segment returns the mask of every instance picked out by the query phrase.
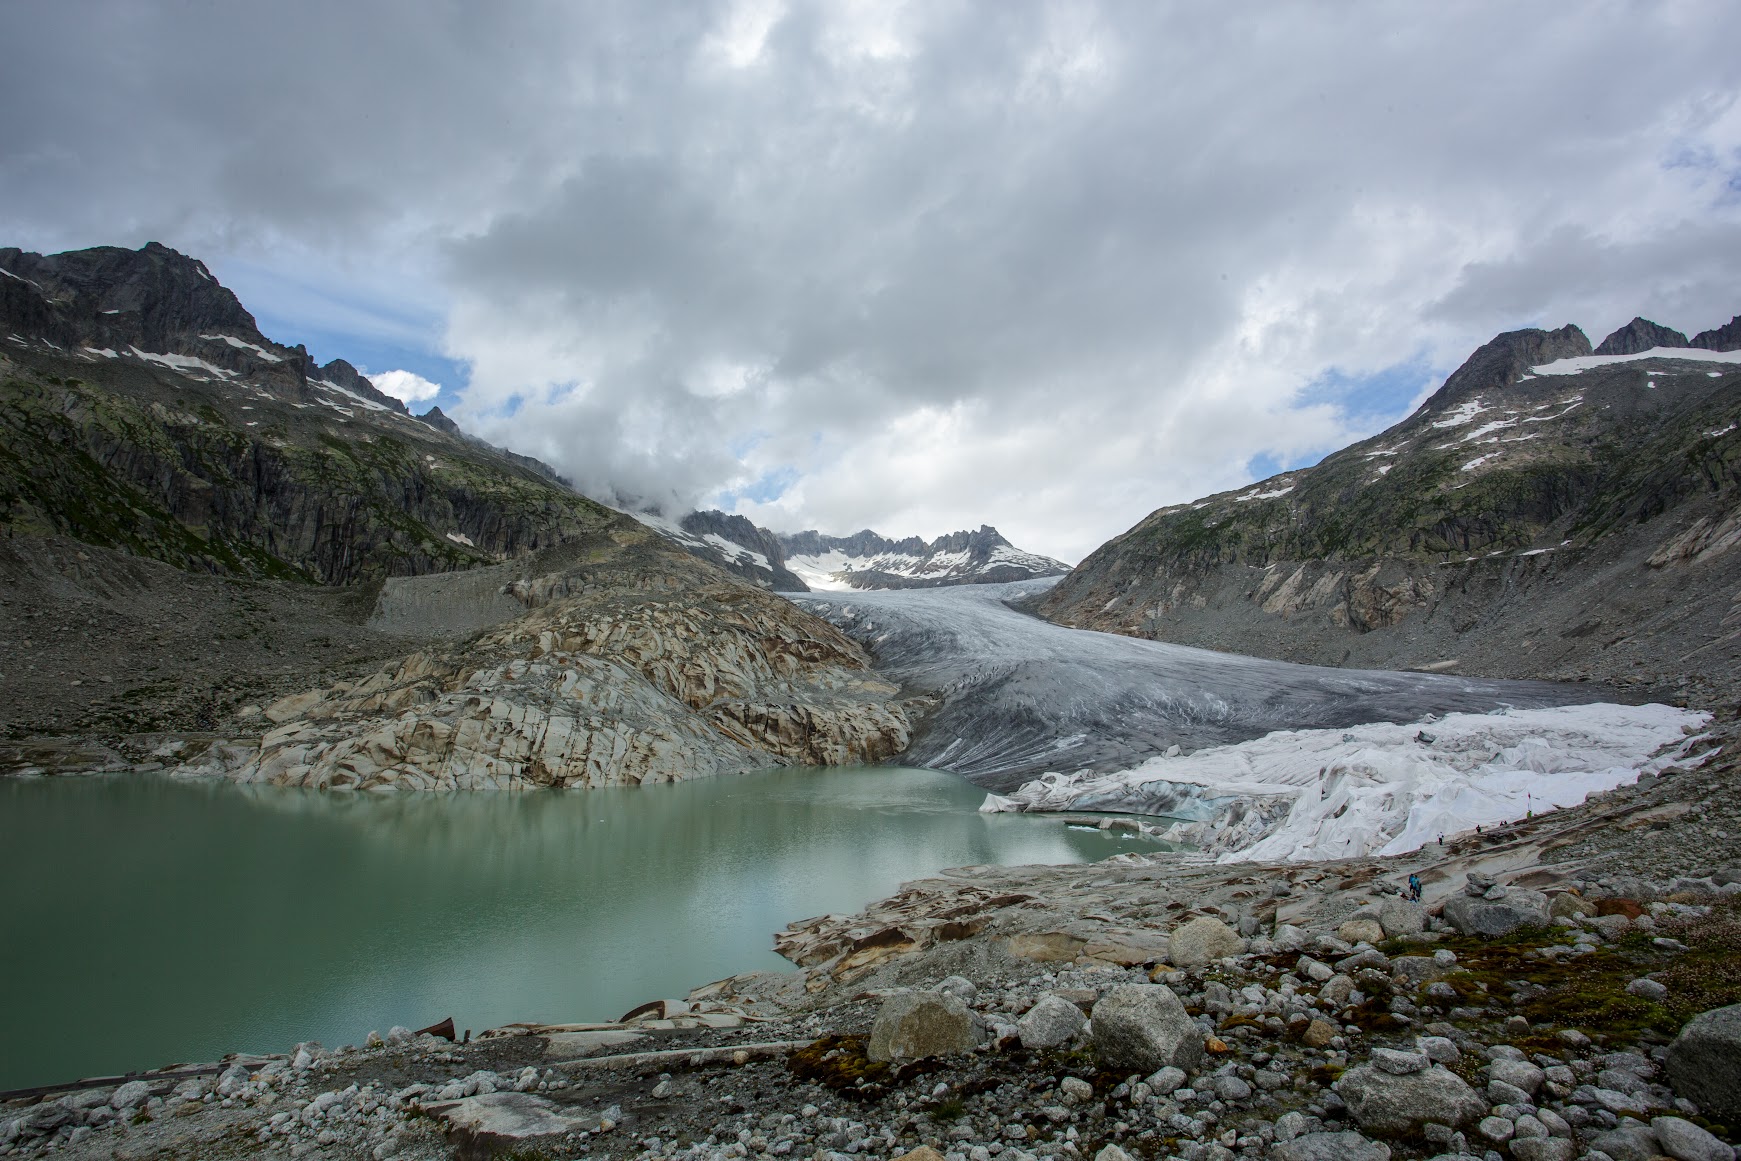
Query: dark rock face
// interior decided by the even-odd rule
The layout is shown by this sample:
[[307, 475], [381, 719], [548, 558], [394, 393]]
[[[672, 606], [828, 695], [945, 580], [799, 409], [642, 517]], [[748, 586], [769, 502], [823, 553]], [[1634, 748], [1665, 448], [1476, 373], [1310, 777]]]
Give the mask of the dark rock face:
[[1721, 327], [1701, 332], [1690, 341], [1689, 346], [1716, 351], [1729, 351], [1741, 349], [1741, 314]]
[[1657, 348], [1677, 348], [1690, 346], [1685, 334], [1636, 316], [1631, 322], [1606, 337], [1593, 353], [1600, 355], [1626, 355], [1639, 353]]
[[459, 438], [463, 438], [464, 433], [457, 423], [443, 413], [437, 405], [421, 416], [416, 416], [420, 421], [435, 429]]
[[0, 249], [0, 485], [0, 534], [60, 535], [199, 571], [338, 583], [472, 567], [632, 523], [571, 491], [547, 465], [417, 421], [342, 359], [318, 367], [304, 350], [265, 339], [239, 301], [199, 262], [153, 242], [137, 251], [108, 247], [47, 256]]
[[781, 542], [775, 534], [754, 524], [745, 517], [716, 510], [691, 512], [680, 521], [681, 529], [696, 537], [716, 536], [766, 558], [766, 567], [750, 558], [724, 550], [705, 541], [700, 545], [684, 544], [691, 550], [733, 572], [760, 583], [770, 584], [775, 592], [809, 592], [803, 581], [787, 569]]
[[1515, 382], [1531, 367], [1567, 358], [1592, 354], [1588, 339], [1578, 327], [1569, 324], [1555, 331], [1529, 329], [1502, 333], [1475, 351], [1458, 370], [1452, 373], [1438, 392], [1428, 399], [1417, 415], [1445, 410], [1482, 391], [1503, 387]]

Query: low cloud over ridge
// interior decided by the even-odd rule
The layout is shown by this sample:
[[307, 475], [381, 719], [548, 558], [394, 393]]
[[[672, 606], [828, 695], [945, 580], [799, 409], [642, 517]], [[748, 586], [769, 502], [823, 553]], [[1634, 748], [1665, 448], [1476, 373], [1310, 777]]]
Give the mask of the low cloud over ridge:
[[[505, 4], [484, 13], [402, 3], [304, 8], [292, 24], [261, 8], [102, 3], [8, 11], [0, 26], [32, 48], [8, 74], [0, 205], [8, 241], [43, 248], [159, 239], [224, 266], [225, 255], [435, 307], [444, 319], [439, 353], [471, 369], [454, 414], [484, 437], [546, 459], [593, 492], [618, 491], [669, 507], [723, 503], [772, 526], [933, 534], [990, 521], [1023, 546], [1072, 560], [1159, 505], [1242, 483], [1262, 465], [1311, 459], [1405, 410], [1421, 384], [1396, 367], [1443, 373], [1499, 328], [1577, 321], [1596, 337], [1639, 312], [1691, 333], [1741, 311], [1741, 121], [1740, 9], [1716, 2], [1648, 6], [1479, 3], [1439, 9], [1358, 4], [1240, 10], [1183, 4], [786, 4], [761, 1], [711, 6]], [[1371, 381], [1389, 384], [1389, 410], [1372, 404]]]

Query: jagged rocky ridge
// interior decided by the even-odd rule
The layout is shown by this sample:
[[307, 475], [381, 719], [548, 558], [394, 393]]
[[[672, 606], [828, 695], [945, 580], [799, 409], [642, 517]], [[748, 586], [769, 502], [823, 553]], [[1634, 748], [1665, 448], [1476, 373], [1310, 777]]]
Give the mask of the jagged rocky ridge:
[[0, 534], [60, 535], [189, 568], [234, 575], [339, 583], [454, 569], [501, 560], [625, 523], [625, 518], [571, 491], [538, 461], [506, 453], [412, 416], [341, 359], [318, 367], [301, 347], [285, 347], [264, 337], [240, 302], [196, 260], [152, 242], [136, 251], [107, 247], [47, 256], [0, 249]]
[[1741, 469], [1741, 326], [1740, 318], [1693, 341], [1640, 319], [1605, 339], [1598, 357], [1577, 327], [1504, 333], [1475, 352], [1416, 413], [1387, 431], [1303, 468], [1233, 492], [1159, 510], [1097, 550], [1036, 605], [1041, 614], [1064, 624], [1276, 658], [1363, 667], [1428, 667], [1494, 676], [1606, 681], [1666, 699], [1716, 700], [1734, 688], [1741, 637], [1741, 555], [1728, 552], [1741, 538], [1736, 508]]
[[928, 542], [916, 536], [894, 541], [867, 529], [846, 537], [827, 536], [813, 530], [777, 537], [790, 567], [814, 590], [926, 588], [968, 583], [999, 584], [1065, 574], [1069, 567], [1061, 562], [1018, 549], [988, 524], [975, 531], [960, 530]]

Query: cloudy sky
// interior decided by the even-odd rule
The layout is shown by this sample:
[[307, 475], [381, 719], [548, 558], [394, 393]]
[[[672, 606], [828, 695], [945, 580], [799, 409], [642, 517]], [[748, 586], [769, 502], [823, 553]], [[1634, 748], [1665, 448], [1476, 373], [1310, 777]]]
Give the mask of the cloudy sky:
[[1639, 313], [1692, 334], [1741, 312], [1741, 4], [1713, 2], [1213, 4], [798, 0], [570, 2], [21, 0], [0, 8], [0, 243], [49, 250], [158, 240], [205, 259], [277, 339], [358, 363], [423, 409], [436, 402], [474, 432], [553, 462], [583, 486], [678, 508], [721, 505], [774, 527], [932, 535], [989, 521], [1021, 545], [1073, 560], [1154, 509], [1302, 464], [1399, 418], [1474, 347], [1501, 329], [1578, 322], [1595, 340]]

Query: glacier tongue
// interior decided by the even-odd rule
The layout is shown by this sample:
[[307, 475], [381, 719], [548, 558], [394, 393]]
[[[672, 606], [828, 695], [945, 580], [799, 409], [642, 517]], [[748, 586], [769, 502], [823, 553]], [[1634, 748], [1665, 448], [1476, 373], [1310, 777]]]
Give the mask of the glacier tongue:
[[1628, 784], [1683, 757], [1709, 715], [1667, 706], [1598, 704], [1446, 715], [1409, 724], [1378, 723], [1339, 729], [1282, 730], [1235, 744], [1210, 747], [1192, 754], [1152, 758], [1130, 769], [1109, 773], [1047, 774], [1006, 796], [989, 795], [982, 811], [1092, 810], [1159, 815], [1179, 820], [1164, 836], [1197, 846], [1224, 862], [1318, 860], [1404, 853], [1463, 830], [1517, 820], [1531, 812], [1576, 804], [1592, 793]]

